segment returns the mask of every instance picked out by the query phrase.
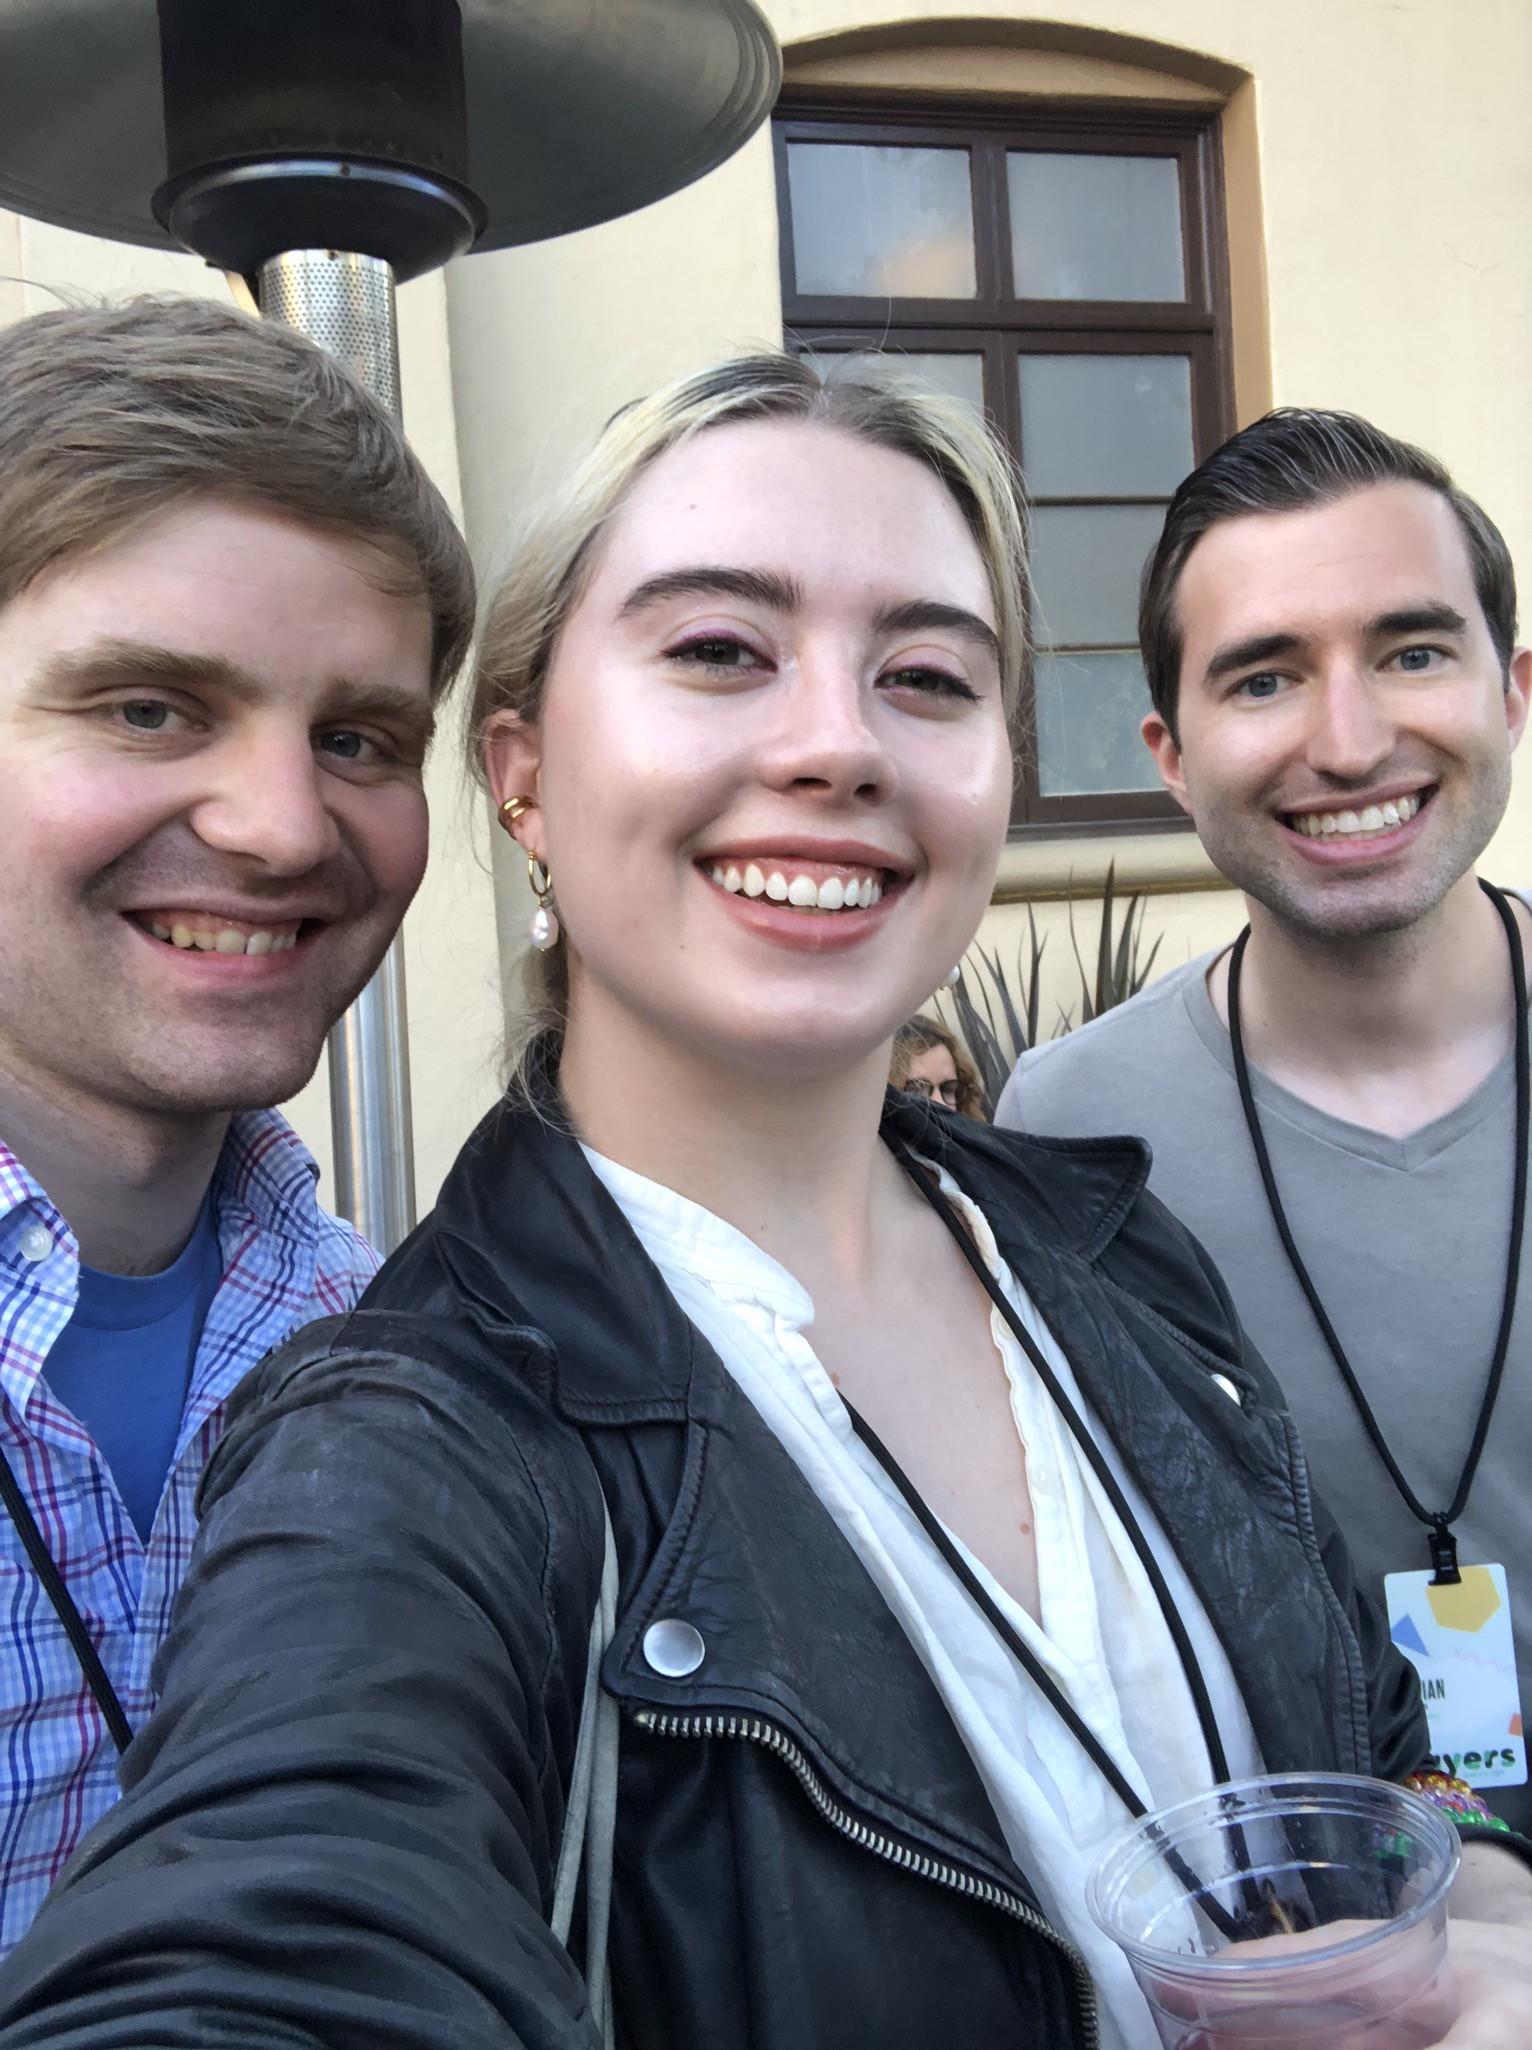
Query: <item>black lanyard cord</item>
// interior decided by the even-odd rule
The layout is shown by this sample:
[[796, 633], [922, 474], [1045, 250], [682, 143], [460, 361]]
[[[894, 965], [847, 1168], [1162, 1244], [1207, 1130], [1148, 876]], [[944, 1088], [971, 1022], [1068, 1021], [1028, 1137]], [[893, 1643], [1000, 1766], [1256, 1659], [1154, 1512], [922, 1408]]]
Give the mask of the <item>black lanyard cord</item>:
[[[134, 1734], [119, 1698], [59, 1567], [51, 1555], [12, 1467], [0, 1452], [0, 1503], [11, 1519], [34, 1570], [63, 1629], [119, 1754], [126, 1751]], [[196, 1319], [188, 1344], [186, 1386], [191, 1386], [207, 1305], [204, 1301], [203, 1316]]]
[[33, 1568], [63, 1628], [119, 1753], [124, 1752], [132, 1740], [132, 1728], [80, 1613], [48, 1548], [8, 1460], [0, 1451], [0, 1500], [9, 1514]]
[[[936, 1186], [910, 1155], [897, 1148], [901, 1163], [946, 1226], [965, 1259], [1020, 1344], [1096, 1476], [1131, 1543], [1155, 1595], [1179, 1657], [1197, 1715], [1215, 1782], [1225, 1782], [1232, 1777], [1206, 1685], [1187, 1631], [1158, 1562], [1093, 1434], [1066, 1394], [1048, 1362], [990, 1272], [962, 1224]], [[1145, 1811], [1139, 1806], [1130, 1810], [1137, 1816]]]
[[[897, 1145], [893, 1148], [900, 1162], [940, 1218], [1023, 1349], [1101, 1483], [1149, 1579], [1177, 1651], [1194, 1704], [1215, 1783], [1227, 1782], [1232, 1776], [1200, 1667], [1159, 1565], [1096, 1441], [943, 1195], [912, 1155]], [[986, 1589], [945, 1528], [874, 1431], [849, 1402], [844, 1403], [853, 1428], [891, 1479], [910, 1511], [948, 1567], [1135, 1820], [1143, 1819], [1149, 1811], [1117, 1764]], [[1167, 1863], [1220, 1932], [1231, 1941], [1248, 1934], [1262, 1904], [1251, 1896], [1241, 1917], [1229, 1915], [1204, 1883], [1169, 1845], [1164, 1846]], [[1235, 1832], [1236, 1850], [1248, 1872], [1241, 1832]], [[1249, 1896], [1252, 1882], [1242, 1878], [1242, 1891]]]
[[[864, 1418], [842, 1397], [853, 1428], [889, 1476], [933, 1545], [1008, 1649], [1070, 1731], [1136, 1821], [1149, 1812], [1116, 1763], [979, 1580], [944, 1527]], [[1171, 1846], [1162, 1845], [1169, 1866], [1225, 1937], [1236, 1941], [1245, 1931], [1245, 1925], [1226, 1913], [1206, 1885]]]
[[864, 1419], [848, 1401], [845, 1405], [854, 1429], [889, 1476], [928, 1538], [1014, 1657], [1041, 1692], [1135, 1820], [1149, 1812], [1131, 1784], [1031, 1648], [994, 1601], [935, 1514]]
[[1514, 1062], [1516, 1095], [1515, 1164], [1504, 1292], [1494, 1352], [1479, 1413], [1457, 1488], [1448, 1507], [1433, 1513], [1419, 1500], [1392, 1454], [1374, 1412], [1295, 1243], [1280, 1196], [1255, 1102], [1244, 1044], [1240, 1006], [1241, 975], [1250, 927], [1240, 933], [1230, 955], [1227, 1002], [1232, 1055], [1240, 1100], [1271, 1216], [1288, 1260], [1373, 1445], [1408, 1509], [1432, 1534], [1432, 1556], [1438, 1580], [1457, 1580], [1456, 1548], [1450, 1527], [1464, 1511], [1483, 1452], [1505, 1371], [1518, 1294], [1528, 1185], [1529, 1121], [1532, 1117], [1532, 1077], [1529, 1073], [1528, 995], [1524, 952], [1515, 914], [1503, 892], [1481, 879], [1481, 886], [1500, 916], [1508, 941], [1515, 1008]]

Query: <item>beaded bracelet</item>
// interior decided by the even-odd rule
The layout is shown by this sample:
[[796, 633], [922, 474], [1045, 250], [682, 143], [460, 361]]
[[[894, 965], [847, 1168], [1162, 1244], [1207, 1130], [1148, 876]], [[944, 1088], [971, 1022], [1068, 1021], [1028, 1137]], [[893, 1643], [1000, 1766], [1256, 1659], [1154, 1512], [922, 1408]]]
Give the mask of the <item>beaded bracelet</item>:
[[1404, 1787], [1444, 1810], [1459, 1828], [1467, 1826], [1511, 1833], [1509, 1823], [1489, 1810], [1482, 1798], [1461, 1778], [1433, 1770], [1411, 1773], [1402, 1782]]

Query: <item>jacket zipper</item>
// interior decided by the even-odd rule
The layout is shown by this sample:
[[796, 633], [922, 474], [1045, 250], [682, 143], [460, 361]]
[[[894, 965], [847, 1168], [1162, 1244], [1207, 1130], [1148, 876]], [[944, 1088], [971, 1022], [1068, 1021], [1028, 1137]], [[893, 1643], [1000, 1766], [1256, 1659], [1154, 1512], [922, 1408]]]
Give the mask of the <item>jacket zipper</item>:
[[1067, 1961], [1074, 1977], [1083, 2028], [1084, 2050], [1100, 2050], [1096, 1994], [1083, 1956], [1051, 1927], [1044, 1917], [1015, 1894], [870, 1827], [836, 1801], [801, 1748], [774, 1725], [754, 1716], [721, 1713], [683, 1714], [638, 1710], [631, 1712], [636, 1725], [657, 1736], [744, 1739], [761, 1746], [788, 1766], [821, 1816], [843, 1837], [895, 1866], [1001, 1910], [1052, 1945]]

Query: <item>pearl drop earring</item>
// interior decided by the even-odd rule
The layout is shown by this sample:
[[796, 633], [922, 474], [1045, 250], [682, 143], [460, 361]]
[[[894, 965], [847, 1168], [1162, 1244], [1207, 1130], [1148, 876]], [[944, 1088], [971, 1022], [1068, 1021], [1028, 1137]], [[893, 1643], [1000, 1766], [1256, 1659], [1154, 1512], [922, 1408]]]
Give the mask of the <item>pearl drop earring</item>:
[[[549, 951], [559, 942], [562, 927], [552, 906], [551, 870], [537, 855], [528, 855], [529, 882], [539, 901], [529, 923], [529, 936], [532, 946], [539, 951]], [[498, 805], [499, 824], [514, 838], [514, 827], [521, 817], [532, 808], [532, 799], [515, 794]]]
[[944, 986], [950, 988], [957, 987], [961, 979], [961, 964], [957, 964], [950, 969], [944, 979]]
[[528, 857], [529, 882], [539, 902], [529, 922], [529, 936], [533, 947], [543, 953], [558, 945], [561, 934], [560, 922], [552, 906], [552, 887], [551, 872], [545, 862], [535, 855]]

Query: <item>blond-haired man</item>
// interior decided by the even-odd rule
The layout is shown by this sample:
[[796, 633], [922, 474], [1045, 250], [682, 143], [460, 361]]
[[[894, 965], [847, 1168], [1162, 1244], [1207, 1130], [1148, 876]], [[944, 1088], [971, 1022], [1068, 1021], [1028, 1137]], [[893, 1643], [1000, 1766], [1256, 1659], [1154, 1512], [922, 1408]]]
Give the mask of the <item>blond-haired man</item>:
[[45, 314], [0, 332], [0, 739], [9, 858], [0, 916], [0, 1567], [6, 1642], [0, 1668], [0, 1953], [16, 1942], [77, 1840], [116, 1797], [116, 1750], [152, 1704], [150, 1671], [192, 1543], [195, 1493], [232, 1389], [253, 1361], [305, 1322], [351, 1304], [377, 1264], [365, 1242], [317, 1206], [315, 1164], [274, 1109], [312, 1074], [328, 1030], [377, 966], [419, 881], [427, 848], [421, 767], [436, 704], [460, 661], [472, 623], [472, 571], [446, 507], [386, 415], [325, 356], [294, 334], [203, 301], [142, 301]]

